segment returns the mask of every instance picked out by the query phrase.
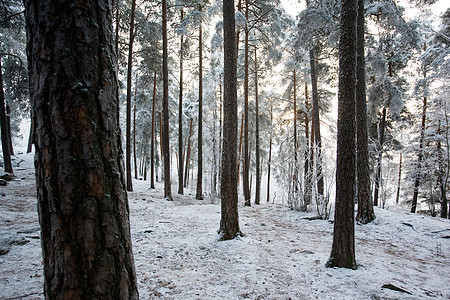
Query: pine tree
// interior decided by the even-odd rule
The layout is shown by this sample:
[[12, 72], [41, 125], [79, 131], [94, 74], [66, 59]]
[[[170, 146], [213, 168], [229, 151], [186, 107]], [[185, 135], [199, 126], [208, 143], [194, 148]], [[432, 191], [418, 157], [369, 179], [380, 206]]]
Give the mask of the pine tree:
[[122, 154], [119, 121], [117, 74], [110, 13], [111, 2], [101, 6], [97, 1], [72, 2], [38, 1], [25, 1], [25, 12], [27, 25], [30, 90], [36, 125], [36, 165], [38, 208], [41, 232], [44, 272], [44, 294], [46, 299], [138, 299], [137, 284], [132, 253], [127, 196], [121, 158]]
[[354, 207], [355, 161], [355, 109], [356, 61], [356, 46], [357, 0], [341, 0], [339, 54], [338, 118], [337, 149], [336, 188], [335, 222], [334, 226], [333, 243], [330, 257], [326, 267], [339, 267], [356, 269], [354, 226]]
[[222, 240], [226, 240], [233, 239], [240, 234], [239, 224], [238, 209], [237, 178], [236, 174], [237, 160], [237, 71], [236, 39], [235, 24], [234, 0], [223, 0], [223, 21], [224, 43], [224, 105], [224, 121], [223, 141], [221, 179], [221, 218], [219, 231]]
[[163, 46], [163, 96], [162, 129], [161, 133], [162, 137], [161, 145], [162, 149], [162, 154], [164, 158], [164, 197], [171, 202], [172, 198], [171, 188], [170, 167], [170, 160], [169, 137], [169, 93], [168, 70], [168, 53], [167, 30], [167, 0], [162, 0], [162, 24]]

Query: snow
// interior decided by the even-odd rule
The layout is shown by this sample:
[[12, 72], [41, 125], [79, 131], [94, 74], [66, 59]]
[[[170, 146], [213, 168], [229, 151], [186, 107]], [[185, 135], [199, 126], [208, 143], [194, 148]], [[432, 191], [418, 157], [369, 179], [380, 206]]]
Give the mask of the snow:
[[[450, 299], [450, 288], [447, 281], [450, 276], [450, 220], [446, 220], [407, 213], [394, 206], [388, 210], [376, 209], [377, 220], [367, 225], [356, 225], [356, 254], [358, 269], [354, 270], [324, 268], [331, 250], [333, 223], [326, 220], [306, 220], [315, 214], [288, 210], [284, 205], [270, 204], [239, 208], [241, 229], [245, 235], [233, 241], [219, 242], [217, 231], [220, 220], [220, 207], [218, 199], [195, 200], [194, 193], [179, 196], [174, 185], [173, 202], [162, 199], [162, 184], [158, 182], [156, 190], [148, 190], [149, 181], [134, 181], [134, 192], [129, 193], [130, 214], [134, 256], [141, 299]], [[43, 280], [39, 232], [34, 230], [38, 225], [32, 156], [23, 153], [19, 157], [24, 160], [15, 171], [18, 179], [0, 190], [6, 196], [0, 196], [0, 233], [15, 234], [30, 241], [24, 245], [13, 245], [8, 253], [0, 257], [0, 299], [42, 299]], [[407, 291], [411, 294], [380, 288], [385, 284], [391, 284]], [[29, 233], [16, 233], [25, 230]]]

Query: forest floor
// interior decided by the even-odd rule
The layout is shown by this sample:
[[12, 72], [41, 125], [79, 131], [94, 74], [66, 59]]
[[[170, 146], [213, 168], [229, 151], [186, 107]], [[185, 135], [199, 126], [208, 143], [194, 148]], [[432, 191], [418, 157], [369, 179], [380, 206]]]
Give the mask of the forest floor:
[[[220, 207], [218, 199], [195, 200], [194, 194], [178, 195], [173, 187], [174, 202], [162, 199], [162, 184], [155, 190], [148, 190], [148, 181], [134, 181], [134, 192], [129, 193], [130, 214], [134, 256], [139, 286], [140, 299], [366, 299], [450, 299], [450, 221], [412, 214], [393, 208], [389, 210], [376, 209], [377, 220], [367, 225], [356, 225], [356, 255], [358, 270], [350, 270], [324, 267], [331, 250], [333, 223], [328, 220], [308, 220], [315, 212], [305, 213], [290, 210], [284, 206], [265, 203], [259, 206], [239, 207], [241, 229], [245, 236], [231, 241], [219, 242], [217, 231], [220, 220]], [[34, 172], [31, 155], [20, 155], [15, 161], [16, 179], [0, 190], [0, 241], [10, 241], [11, 246], [8, 253], [0, 256], [0, 300], [13, 299], [43, 299], [43, 275], [37, 211]], [[382, 286], [389, 285], [405, 290], [400, 292]]]

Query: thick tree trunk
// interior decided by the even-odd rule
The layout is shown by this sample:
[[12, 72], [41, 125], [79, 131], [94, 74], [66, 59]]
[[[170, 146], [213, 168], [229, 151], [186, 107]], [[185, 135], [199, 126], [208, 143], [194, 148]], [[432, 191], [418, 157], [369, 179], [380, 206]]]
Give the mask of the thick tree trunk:
[[[115, 12], [115, 47], [116, 59], [116, 63], [118, 62], [119, 58], [119, 36], [120, 18], [120, 0], [115, 0], [115, 8], [114, 6]], [[114, 10], [112, 10], [112, 13], [114, 13]]]
[[167, 0], [162, 0], [162, 16], [163, 24], [162, 28], [163, 32], [163, 103], [162, 110], [163, 108], [162, 133], [162, 145], [164, 161], [164, 196], [167, 200], [172, 201], [171, 184], [170, 167], [169, 130], [169, 116], [168, 73], [168, 52], [167, 29]]
[[5, 172], [13, 174], [13, 170], [12, 165], [10, 148], [9, 141], [8, 129], [6, 112], [5, 103], [4, 91], [2, 73], [1, 55], [0, 57], [0, 120], [2, 147], [4, 163], [4, 170]]
[[314, 146], [316, 154], [316, 171], [317, 189], [317, 193], [319, 198], [324, 198], [324, 184], [322, 170], [321, 138], [319, 110], [319, 104], [318, 85], [316, 67], [316, 62], [314, 50], [309, 50], [310, 62], [311, 73], [312, 95], [312, 107], [313, 105], [312, 115], [314, 130]]
[[135, 12], [136, 0], [132, 0], [130, 28], [129, 42], [128, 47], [128, 56], [127, 79], [127, 83], [126, 106], [126, 177], [127, 191], [133, 191], [131, 169], [131, 99], [132, 77], [132, 66], [133, 52], [134, 30], [134, 24]]
[[[202, 67], [203, 61], [202, 48], [202, 22], [200, 22], [199, 29], [199, 87], [198, 118], [198, 149], [197, 153], [198, 153], [197, 177], [196, 200], [203, 200], [202, 186], [203, 170], [203, 162], [202, 155], [203, 157], [202, 144], [202, 126], [203, 120], [202, 116], [203, 96], [203, 76]], [[199, 5], [199, 12], [203, 11], [201, 5]]]
[[259, 119], [258, 84], [258, 74], [257, 53], [257, 49], [255, 46], [255, 57], [254, 61], [255, 69], [255, 112], [256, 118], [255, 123], [256, 129], [255, 127], [256, 150], [255, 148], [256, 164], [256, 183], [255, 200], [255, 204], [259, 205], [260, 203], [261, 180], [260, 167], [260, 151], [259, 128]]
[[367, 224], [375, 219], [374, 209], [371, 197], [370, 188], [369, 156], [368, 151], [367, 109], [366, 100], [365, 65], [365, 52], [364, 29], [365, 25], [364, 8], [364, 0], [358, 0], [357, 35], [357, 65], [356, 100], [356, 124], [357, 146], [357, 189], [358, 209], [356, 219], [360, 224]]
[[138, 299], [138, 292], [131, 245], [128, 204], [124, 177], [119, 122], [119, 103], [116, 61], [112, 34], [111, 3], [88, 0], [81, 2], [68, 1], [62, 2], [46, 0], [35, 1], [27, 0], [24, 5], [27, 24], [28, 56], [31, 100], [36, 123], [35, 156], [38, 204], [44, 271], [44, 294], [46, 299]]
[[151, 169], [150, 188], [153, 189], [155, 188], [155, 135], [155, 131], [156, 121], [155, 117], [156, 97], [156, 77], [157, 73], [155, 70], [154, 75], [153, 89], [152, 106], [152, 115], [151, 136]]
[[384, 141], [385, 126], [386, 118], [386, 107], [383, 107], [381, 121], [380, 119], [379, 132], [379, 145], [377, 163], [375, 182], [374, 195], [374, 206], [378, 206], [378, 202], [379, 192], [381, 180], [382, 158], [383, 147]]
[[[179, 156], [178, 169], [178, 194], [184, 194], [183, 187], [183, 169], [184, 165], [183, 156], [183, 66], [184, 44], [184, 37], [185, 36], [181, 35], [180, 40], [180, 68], [179, 91], [179, 101], [178, 114], [179, 118], [178, 127], [178, 152]], [[182, 22], [184, 18], [184, 12], [182, 8], [181, 12], [180, 21]]]
[[354, 226], [355, 222], [354, 211], [355, 187], [355, 110], [356, 58], [356, 42], [357, 0], [342, 0], [341, 5], [340, 28], [339, 55], [339, 75], [338, 98], [338, 122], [337, 145], [336, 190], [335, 218], [332, 250], [327, 266], [356, 269]]
[[223, 0], [223, 7], [224, 49], [224, 129], [223, 148], [222, 152], [221, 187], [221, 219], [219, 232], [221, 236], [221, 240], [228, 240], [233, 239], [240, 234], [238, 211], [238, 199], [236, 169], [237, 165], [237, 124], [238, 120], [237, 115], [237, 62], [235, 32], [235, 23], [234, 0]]
[[[249, 152], [249, 101], [249, 48], [249, 29], [247, 23], [244, 30], [245, 35], [244, 56], [244, 119], [244, 150], [243, 154], [244, 156], [243, 179], [243, 190], [245, 202], [244, 205], [247, 206], [251, 206], [250, 197], [251, 199], [249, 184], [249, 171], [250, 167]], [[249, 10], [249, 1], [245, 0], [246, 9], [245, 14], [246, 19], [248, 22]]]

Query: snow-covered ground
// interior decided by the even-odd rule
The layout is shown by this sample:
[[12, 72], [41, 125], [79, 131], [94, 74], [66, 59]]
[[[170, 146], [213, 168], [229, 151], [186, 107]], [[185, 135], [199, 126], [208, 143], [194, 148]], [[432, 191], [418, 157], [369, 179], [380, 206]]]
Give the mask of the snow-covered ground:
[[[448, 283], [450, 276], [450, 221], [416, 215], [400, 211], [376, 209], [377, 219], [370, 225], [356, 225], [356, 250], [358, 269], [352, 270], [324, 268], [331, 249], [333, 223], [325, 220], [307, 220], [315, 214], [292, 211], [280, 205], [266, 204], [249, 207], [240, 206], [240, 225], [245, 237], [231, 241], [218, 242], [217, 231], [220, 219], [220, 206], [217, 200], [196, 201], [192, 195], [179, 196], [173, 187], [174, 202], [163, 201], [161, 185], [155, 190], [148, 190], [148, 182], [134, 181], [134, 191], [129, 194], [133, 249], [141, 299], [450, 299], [450, 287]], [[31, 155], [18, 155], [24, 159], [15, 170], [18, 179], [0, 188], [0, 227], [0, 237], [16, 238], [17, 243], [12, 245], [8, 253], [0, 256], [0, 299], [42, 299], [43, 277], [36, 205], [34, 173]], [[384, 284], [391, 284], [406, 291], [410, 294], [383, 288]]]

